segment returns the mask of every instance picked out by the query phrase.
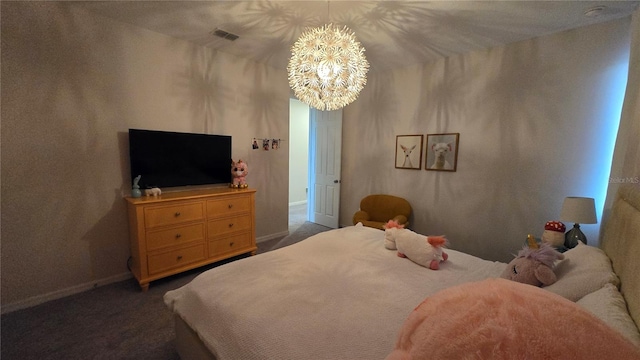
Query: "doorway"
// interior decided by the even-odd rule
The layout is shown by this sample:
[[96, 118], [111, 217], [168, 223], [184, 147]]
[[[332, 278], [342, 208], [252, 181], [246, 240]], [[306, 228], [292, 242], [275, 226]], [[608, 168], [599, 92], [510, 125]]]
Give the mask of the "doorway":
[[317, 223], [332, 228], [339, 228], [340, 177], [342, 120], [342, 110], [328, 111], [321, 111], [309, 108], [307, 104], [292, 98], [290, 102], [289, 146], [289, 233], [293, 232], [307, 221]]
[[290, 234], [302, 225], [308, 220], [307, 209], [308, 204], [309, 164], [309, 121], [310, 111], [308, 105], [296, 99], [290, 99], [289, 136], [289, 204], [288, 230]]

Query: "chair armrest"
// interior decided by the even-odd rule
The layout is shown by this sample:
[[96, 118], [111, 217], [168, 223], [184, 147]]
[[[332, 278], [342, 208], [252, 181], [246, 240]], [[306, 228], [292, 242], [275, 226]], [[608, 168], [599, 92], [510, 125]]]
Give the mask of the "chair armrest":
[[370, 218], [370, 216], [366, 211], [360, 210], [356, 212], [353, 217], [353, 225], [355, 225], [359, 222], [368, 221]]
[[398, 224], [403, 225], [406, 227], [408, 226], [408, 220], [406, 216], [402, 215], [397, 215], [391, 220], [395, 220]]

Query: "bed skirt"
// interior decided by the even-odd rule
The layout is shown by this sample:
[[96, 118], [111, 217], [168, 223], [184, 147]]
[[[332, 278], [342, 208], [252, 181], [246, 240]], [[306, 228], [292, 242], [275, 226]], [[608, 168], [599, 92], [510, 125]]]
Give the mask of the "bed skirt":
[[216, 360], [215, 356], [211, 354], [211, 353], [198, 336], [182, 319], [179, 315], [174, 314], [175, 331], [176, 335], [175, 339], [177, 351], [181, 359], [198, 360]]

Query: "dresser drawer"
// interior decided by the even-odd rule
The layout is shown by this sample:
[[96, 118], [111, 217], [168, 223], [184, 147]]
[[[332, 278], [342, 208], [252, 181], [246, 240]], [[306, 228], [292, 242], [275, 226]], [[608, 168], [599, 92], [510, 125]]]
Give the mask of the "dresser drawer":
[[199, 240], [204, 240], [205, 236], [204, 227], [204, 223], [198, 223], [198, 224], [178, 226], [163, 230], [149, 231], [146, 236], [147, 242], [146, 247], [148, 251], [159, 249], [164, 247], [182, 244]]
[[194, 203], [188, 203], [159, 207], [149, 207], [144, 209], [145, 223], [145, 228], [152, 228], [160, 226], [178, 224], [191, 221], [204, 219], [204, 215], [203, 202], [198, 202]]
[[239, 216], [231, 217], [223, 219], [208, 221], [207, 226], [207, 233], [209, 238], [211, 238], [232, 233], [251, 229], [251, 217], [248, 215]]
[[228, 197], [212, 200], [207, 201], [207, 215], [210, 217], [219, 217], [248, 212], [251, 210], [251, 198], [248, 196], [236, 196], [234, 197]]
[[250, 233], [243, 233], [241, 234], [235, 235], [228, 237], [222, 239], [209, 241], [209, 256], [213, 257], [217, 255], [244, 249], [252, 247], [252, 241]]
[[148, 266], [149, 274], [153, 274], [189, 264], [195, 262], [205, 260], [205, 244], [196, 245], [158, 254], [148, 255]]

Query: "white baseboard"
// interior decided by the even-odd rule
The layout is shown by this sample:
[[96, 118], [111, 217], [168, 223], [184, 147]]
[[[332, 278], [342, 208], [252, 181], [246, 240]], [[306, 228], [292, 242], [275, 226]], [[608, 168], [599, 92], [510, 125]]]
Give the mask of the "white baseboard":
[[3, 314], [32, 307], [50, 301], [73, 295], [98, 287], [125, 280], [132, 278], [131, 272], [127, 272], [106, 278], [89, 282], [64, 289], [59, 290], [45, 294], [32, 297], [27, 299], [4, 305], [4, 303], [1, 308], [0, 313]]
[[304, 201], [291, 202], [290, 201], [289, 206], [291, 206], [307, 204], [307, 200], [302, 200]]

